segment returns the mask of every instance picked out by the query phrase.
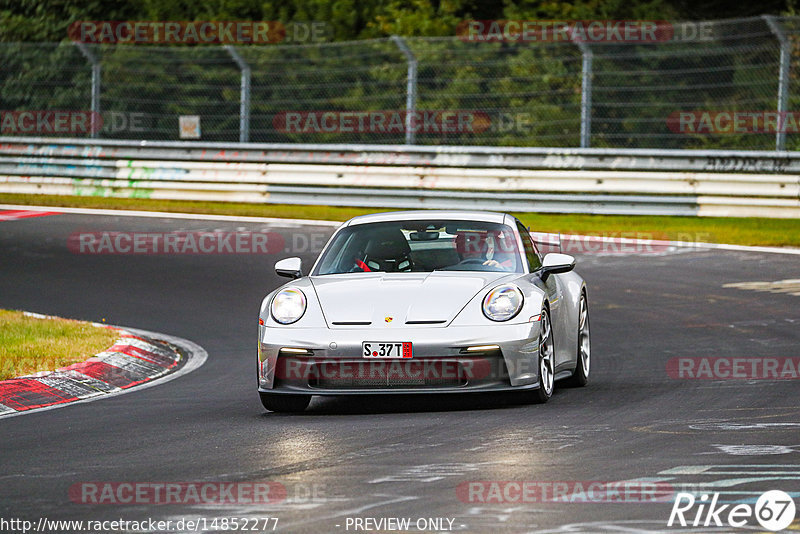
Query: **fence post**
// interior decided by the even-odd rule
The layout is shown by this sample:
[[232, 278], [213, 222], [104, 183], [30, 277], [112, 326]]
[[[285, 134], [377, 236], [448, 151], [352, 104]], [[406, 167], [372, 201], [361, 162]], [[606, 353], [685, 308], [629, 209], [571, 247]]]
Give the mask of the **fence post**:
[[573, 41], [580, 49], [582, 56], [582, 75], [581, 98], [581, 120], [580, 143], [581, 148], [590, 148], [591, 125], [592, 95], [593, 54], [589, 46], [584, 41], [576, 40], [573, 35]]
[[785, 122], [785, 115], [788, 105], [789, 78], [790, 60], [790, 43], [780, 23], [775, 16], [769, 15], [762, 15], [770, 30], [776, 37], [780, 45], [780, 61], [779, 76], [778, 99], [778, 111], [780, 118], [776, 135], [776, 151], [785, 151], [786, 135], [784, 126]]
[[405, 56], [408, 62], [407, 73], [406, 115], [405, 125], [406, 127], [405, 143], [412, 146], [415, 142], [415, 133], [413, 130], [414, 121], [413, 116], [416, 110], [417, 86], [417, 59], [401, 37], [393, 35], [391, 39]]
[[100, 95], [101, 73], [101, 65], [96, 55], [82, 42], [75, 42], [75, 44], [84, 57], [88, 60], [92, 67], [91, 86], [91, 110], [90, 129], [91, 127], [90, 137], [94, 139], [98, 137], [101, 126], [98, 122], [100, 115]]
[[240, 133], [239, 140], [244, 143], [249, 141], [250, 119], [251, 68], [250, 67], [232, 45], [225, 45], [226, 50], [237, 65], [241, 71], [240, 113]]

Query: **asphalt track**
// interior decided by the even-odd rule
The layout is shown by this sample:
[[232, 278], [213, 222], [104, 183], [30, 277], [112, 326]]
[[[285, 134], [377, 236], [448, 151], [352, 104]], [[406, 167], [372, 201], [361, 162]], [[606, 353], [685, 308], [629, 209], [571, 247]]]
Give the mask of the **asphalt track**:
[[[155, 330], [192, 340], [209, 351], [203, 367], [167, 384], [86, 404], [0, 420], [0, 519], [128, 520], [232, 517], [278, 517], [279, 532], [353, 532], [347, 517], [453, 518], [453, 530], [468, 532], [590, 532], [731, 531], [735, 529], [666, 529], [672, 502], [508, 502], [488, 504], [462, 501], [456, 488], [468, 481], [585, 481], [664, 480], [678, 488], [685, 484], [721, 491], [726, 502], [751, 502], [765, 490], [782, 489], [800, 501], [800, 407], [798, 380], [695, 380], [670, 378], [666, 370], [669, 359], [679, 357], [797, 357], [800, 344], [800, 296], [721, 287], [727, 283], [800, 279], [799, 256], [747, 252], [686, 250], [662, 254], [578, 255], [578, 269], [588, 282], [592, 324], [593, 364], [590, 386], [578, 389], [559, 389], [547, 405], [520, 404], [514, 395], [439, 397], [317, 398], [302, 416], [265, 413], [255, 391], [254, 364], [258, 306], [263, 295], [282, 281], [271, 272], [278, 255], [84, 255], [67, 249], [67, 236], [80, 231], [266, 230], [279, 232], [308, 265], [316, 255], [310, 242], [330, 234], [332, 228], [255, 223], [63, 214], [0, 223], [0, 306]], [[220, 505], [84, 504], [70, 500], [69, 487], [84, 482], [282, 482], [289, 499], [277, 505]]]

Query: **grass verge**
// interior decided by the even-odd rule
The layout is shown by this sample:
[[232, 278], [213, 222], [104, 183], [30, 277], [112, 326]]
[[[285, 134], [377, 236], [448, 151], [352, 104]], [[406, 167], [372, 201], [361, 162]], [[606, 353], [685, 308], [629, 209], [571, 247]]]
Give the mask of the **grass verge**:
[[[800, 247], [800, 220], [761, 218], [709, 218], [693, 217], [515, 213], [518, 218], [535, 231], [574, 234], [607, 235], [611, 237], [637, 237], [653, 239], [724, 243], [744, 245]], [[393, 211], [387, 208], [358, 208], [327, 206], [316, 206], [161, 200], [8, 194], [0, 194], [0, 203], [52, 206], [193, 213], [344, 221], [354, 216], [382, 211]]]
[[118, 336], [116, 332], [109, 329], [96, 327], [86, 322], [57, 318], [42, 319], [28, 316], [19, 311], [0, 310], [0, 381], [41, 371], [54, 370], [64, 366], [83, 361], [113, 345]]

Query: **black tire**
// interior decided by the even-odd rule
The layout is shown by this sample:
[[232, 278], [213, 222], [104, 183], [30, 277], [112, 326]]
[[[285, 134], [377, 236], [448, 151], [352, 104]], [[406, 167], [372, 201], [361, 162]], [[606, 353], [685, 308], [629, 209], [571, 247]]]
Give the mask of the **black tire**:
[[288, 395], [282, 394], [260, 393], [260, 398], [263, 406], [268, 410], [274, 412], [278, 412], [295, 413], [304, 411], [310, 403], [311, 395]]
[[553, 333], [548, 309], [544, 308], [541, 313], [542, 315], [541, 321], [542, 325], [539, 338], [538, 375], [539, 388], [533, 391], [533, 400], [539, 403], [546, 403], [552, 396], [554, 388], [554, 371], [555, 351], [553, 341]]
[[568, 382], [570, 386], [582, 387], [587, 385], [591, 366], [591, 352], [590, 329], [588, 302], [585, 293], [582, 293], [579, 308], [578, 327], [577, 360], [576, 367], [571, 378]]

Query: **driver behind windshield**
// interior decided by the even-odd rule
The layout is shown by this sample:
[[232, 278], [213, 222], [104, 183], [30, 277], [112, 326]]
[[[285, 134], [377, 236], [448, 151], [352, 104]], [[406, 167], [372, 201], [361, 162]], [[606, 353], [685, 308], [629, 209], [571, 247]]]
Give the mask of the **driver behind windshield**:
[[514, 263], [510, 255], [502, 252], [503, 246], [506, 242], [501, 239], [499, 234], [488, 232], [463, 232], [457, 234], [454, 240], [454, 245], [457, 253], [460, 259], [461, 263], [473, 263], [508, 270], [513, 268]]
[[338, 231], [321, 256], [313, 274], [320, 275], [361, 272], [384, 272], [388, 273], [448, 271], [490, 271], [523, 272], [517, 245], [517, 236], [512, 227], [502, 224], [480, 221], [415, 220], [366, 223], [349, 226]]

